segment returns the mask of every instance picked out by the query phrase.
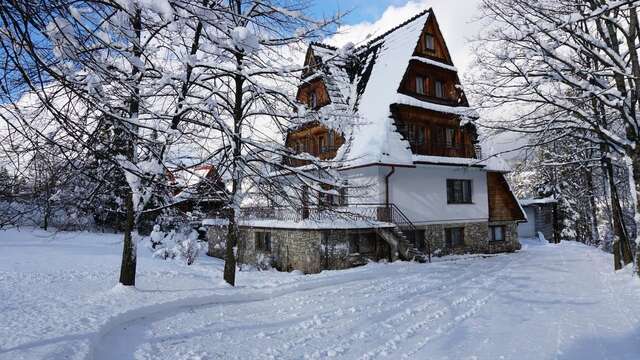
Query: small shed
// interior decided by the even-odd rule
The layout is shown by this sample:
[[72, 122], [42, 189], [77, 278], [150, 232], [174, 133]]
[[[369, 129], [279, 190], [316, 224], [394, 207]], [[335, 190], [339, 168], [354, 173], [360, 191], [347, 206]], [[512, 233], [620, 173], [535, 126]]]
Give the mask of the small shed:
[[527, 218], [527, 222], [521, 222], [518, 226], [518, 234], [520, 238], [537, 238], [540, 232], [549, 242], [554, 242], [554, 238], [555, 206], [557, 202], [554, 198], [531, 199], [520, 199], [519, 202], [526, 214]]

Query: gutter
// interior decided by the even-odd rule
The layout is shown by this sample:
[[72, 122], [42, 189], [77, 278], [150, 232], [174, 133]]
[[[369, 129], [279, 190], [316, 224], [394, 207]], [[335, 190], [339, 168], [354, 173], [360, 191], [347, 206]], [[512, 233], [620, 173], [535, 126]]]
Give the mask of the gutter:
[[388, 208], [390, 203], [389, 184], [389, 180], [391, 176], [395, 173], [395, 166], [393, 165], [391, 165], [391, 170], [385, 177], [385, 203]]

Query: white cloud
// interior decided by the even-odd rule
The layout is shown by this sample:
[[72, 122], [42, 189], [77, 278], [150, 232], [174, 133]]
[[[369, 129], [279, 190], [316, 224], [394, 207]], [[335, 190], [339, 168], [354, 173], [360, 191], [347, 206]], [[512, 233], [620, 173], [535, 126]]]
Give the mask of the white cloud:
[[451, 53], [453, 61], [463, 75], [468, 67], [471, 60], [471, 50], [469, 40], [478, 32], [480, 25], [474, 20], [480, 0], [465, 0], [461, 1], [441, 0], [412, 0], [401, 6], [389, 6], [378, 20], [371, 22], [364, 22], [341, 26], [337, 33], [324, 41], [329, 44], [340, 47], [349, 42], [357, 44], [362, 44], [369, 38], [379, 35], [405, 21], [422, 11], [431, 7], [434, 11], [448, 47]]

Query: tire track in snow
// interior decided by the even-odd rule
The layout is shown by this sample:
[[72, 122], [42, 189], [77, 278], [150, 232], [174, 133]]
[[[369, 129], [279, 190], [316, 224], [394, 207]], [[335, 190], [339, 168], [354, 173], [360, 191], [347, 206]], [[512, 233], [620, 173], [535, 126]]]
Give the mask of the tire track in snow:
[[[354, 283], [363, 282], [372, 283], [371, 287], [381, 286], [374, 281], [380, 281], [380, 274], [374, 271], [368, 271], [361, 269], [355, 269], [349, 273], [332, 274], [298, 282], [275, 289], [260, 289], [252, 290], [240, 289], [232, 294], [222, 294], [218, 293], [207, 296], [187, 298], [161, 304], [156, 304], [131, 310], [115, 316], [105, 323], [97, 332], [90, 343], [90, 350], [85, 359], [90, 360], [114, 360], [110, 353], [113, 347], [109, 345], [120, 340], [126, 339], [129, 348], [136, 345], [131, 343], [131, 339], [126, 335], [126, 330], [134, 327], [136, 323], [143, 322], [148, 324], [172, 317], [186, 310], [192, 311], [213, 306], [252, 303], [273, 300], [284, 296], [335, 287], [341, 284], [344, 289], [352, 287]], [[386, 283], [392, 285], [395, 281], [390, 276]], [[393, 272], [389, 276], [397, 273]], [[138, 341], [143, 339], [134, 339]]]
[[[405, 309], [405, 311], [393, 312], [391, 316], [383, 321], [372, 323], [368, 322], [365, 327], [350, 329], [354, 334], [334, 347], [339, 348], [343, 354], [349, 351], [355, 341], [360, 343], [370, 337], [370, 332], [362, 330], [379, 329], [386, 329], [394, 333], [382, 337], [391, 338], [387, 342], [373, 350], [360, 355], [360, 359], [370, 359], [380, 355], [385, 356], [394, 351], [403, 343], [418, 335], [420, 330], [427, 328], [430, 323], [452, 312], [452, 309], [458, 308], [467, 303], [474, 302], [475, 295], [482, 290], [489, 288], [494, 281], [495, 275], [511, 263], [498, 262], [493, 266], [470, 276], [469, 269], [463, 269], [460, 275], [454, 278], [443, 278], [442, 281], [446, 281], [447, 289], [426, 292], [414, 290], [408, 298], [412, 301], [421, 301], [418, 305]], [[447, 297], [457, 292], [467, 284], [478, 282], [482, 278], [484, 286], [475, 287], [464, 296], [454, 299], [451, 305], [442, 306], [434, 310], [430, 310], [440, 304], [433, 301], [422, 302], [420, 297], [414, 295], [437, 295], [438, 298]], [[425, 319], [409, 327], [401, 333], [396, 333], [395, 328], [407, 328], [407, 322], [415, 318], [416, 314], [420, 314], [429, 311]], [[467, 311], [457, 317], [457, 322], [462, 321], [477, 310]], [[486, 303], [487, 299], [479, 299], [472, 307]], [[330, 349], [325, 349], [321, 353], [329, 353]], [[379, 333], [375, 337], [381, 337]]]
[[[423, 350], [426, 345], [433, 340], [447, 334], [451, 333], [456, 327], [458, 325], [474, 315], [495, 296], [495, 290], [491, 290], [487, 295], [477, 300], [461, 298], [453, 302], [451, 306], [455, 306], [458, 304], [471, 303], [471, 306], [463, 313], [455, 316], [452, 320], [437, 328], [436, 328], [434, 336], [427, 336], [416, 344], [413, 350], [403, 353], [401, 358], [410, 358], [416, 355]], [[500, 277], [505, 271], [510, 270], [510, 266], [515, 260], [515, 255], [496, 272], [493, 272], [493, 269], [486, 273], [492, 272], [493, 276], [489, 277], [482, 287], [477, 287], [477, 292], [494, 288], [498, 280], [506, 281]]]

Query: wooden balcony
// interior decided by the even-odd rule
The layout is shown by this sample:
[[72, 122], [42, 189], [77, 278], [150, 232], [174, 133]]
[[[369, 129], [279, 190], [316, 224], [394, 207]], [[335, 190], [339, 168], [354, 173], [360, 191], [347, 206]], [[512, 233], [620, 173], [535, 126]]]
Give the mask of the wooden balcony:
[[472, 144], [452, 144], [428, 142], [427, 143], [419, 144], [411, 143], [411, 149], [414, 154], [419, 155], [450, 157], [471, 158], [477, 158], [474, 145]]

